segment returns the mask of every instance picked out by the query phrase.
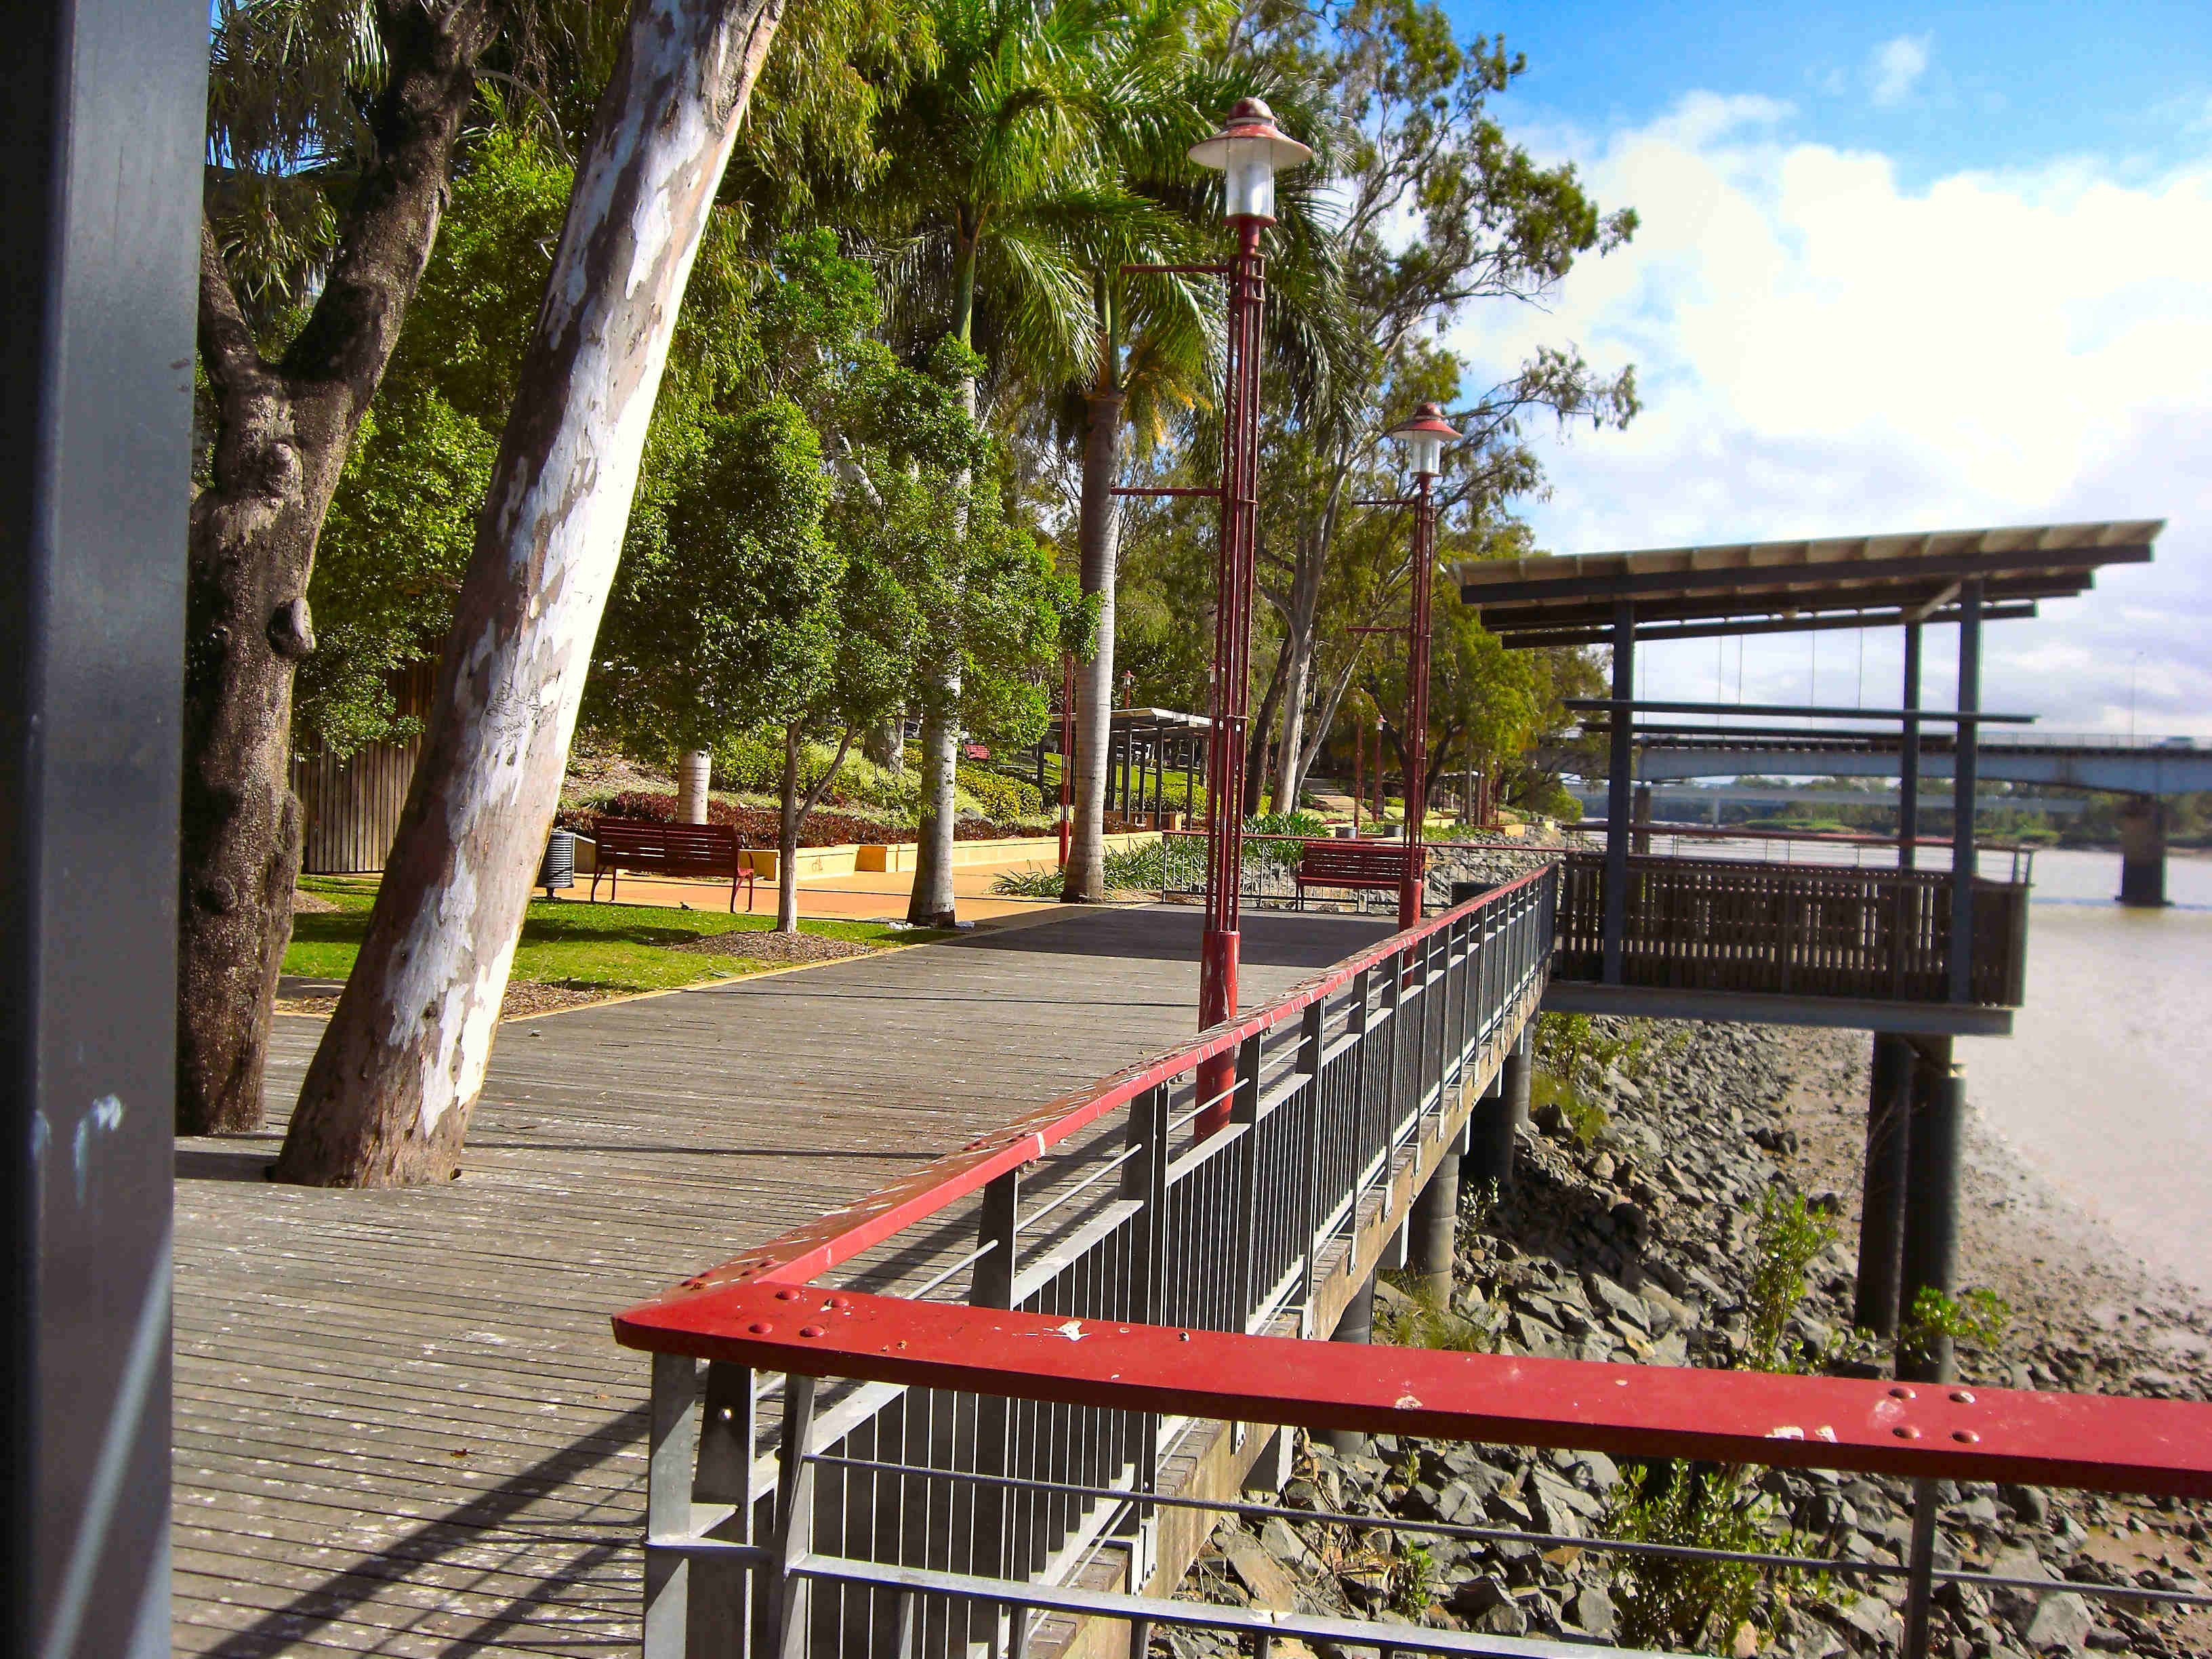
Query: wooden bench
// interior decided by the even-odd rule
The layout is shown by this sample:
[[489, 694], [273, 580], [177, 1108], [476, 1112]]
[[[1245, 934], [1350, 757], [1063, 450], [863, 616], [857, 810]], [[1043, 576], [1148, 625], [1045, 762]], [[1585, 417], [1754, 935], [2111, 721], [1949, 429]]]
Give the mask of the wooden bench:
[[1303, 908], [1308, 887], [1399, 892], [1407, 872], [1408, 849], [1403, 842], [1340, 839], [1310, 839], [1304, 841], [1295, 874], [1298, 904]]
[[734, 912], [738, 882], [744, 883], [749, 914], [753, 907], [754, 871], [742, 861], [736, 829], [727, 824], [681, 824], [618, 818], [602, 818], [595, 828], [596, 866], [592, 874], [592, 897], [595, 902], [600, 874], [609, 876], [611, 901], [618, 895], [618, 872], [660, 877], [727, 878], [731, 883], [730, 911]]

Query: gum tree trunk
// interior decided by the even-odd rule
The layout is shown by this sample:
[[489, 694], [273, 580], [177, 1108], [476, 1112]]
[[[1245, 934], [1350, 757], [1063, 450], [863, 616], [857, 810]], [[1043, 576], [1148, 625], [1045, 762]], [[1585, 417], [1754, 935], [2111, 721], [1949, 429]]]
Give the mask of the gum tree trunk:
[[776, 929], [781, 933], [794, 934], [799, 931], [796, 900], [796, 857], [799, 847], [801, 811], [799, 781], [800, 734], [797, 725], [786, 726], [780, 806], [777, 911]]
[[1099, 599], [1097, 647], [1091, 659], [1076, 669], [1076, 749], [1079, 762], [1074, 784], [1074, 818], [1061, 897], [1066, 902], [1100, 902], [1105, 899], [1103, 818], [1108, 794], [1115, 662], [1115, 605], [1120, 517], [1112, 491], [1116, 481], [1122, 398], [1118, 392], [1089, 396], [1079, 526], [1079, 580], [1082, 592]]
[[687, 750], [679, 757], [678, 776], [678, 787], [677, 819], [680, 823], [703, 824], [709, 821], [709, 793], [712, 758], [710, 750]]
[[295, 669], [315, 646], [306, 594], [320, 528], [363, 415], [378, 387], [434, 240], [455, 143], [473, 98], [476, 62], [494, 35], [495, 5], [468, 0], [436, 15], [419, 6], [385, 7], [379, 19], [392, 69], [372, 119], [378, 152], [344, 220], [337, 254], [308, 320], [279, 362], [261, 357], [213, 240], [203, 228], [198, 333], [217, 417], [210, 485], [193, 502], [189, 527], [177, 1030], [176, 1125], [180, 1133], [245, 1133], [261, 1126], [268, 1036], [301, 859], [301, 807], [289, 784]]
[[952, 855], [957, 819], [957, 702], [960, 682], [957, 672], [941, 676], [925, 700], [920, 740], [922, 807], [908, 921], [915, 926], [952, 927], [957, 921]]
[[392, 1186], [452, 1177], [485, 1070], [535, 867], [555, 810], [597, 629], [619, 553], [649, 420], [694, 257], [744, 106], [781, 16], [781, 0], [638, 0], [579, 168], [564, 229], [523, 365], [442, 663], [424, 747], [357, 965], [310, 1067], [276, 1170], [279, 1179], [314, 1185]]

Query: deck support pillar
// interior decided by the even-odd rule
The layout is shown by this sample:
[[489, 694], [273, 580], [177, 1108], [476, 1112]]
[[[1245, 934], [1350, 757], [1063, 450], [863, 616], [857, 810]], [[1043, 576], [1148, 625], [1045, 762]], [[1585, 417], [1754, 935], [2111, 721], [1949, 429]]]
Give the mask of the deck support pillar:
[[[1920, 1038], [1916, 1044], [1912, 1109], [1906, 1152], [1908, 1178], [1900, 1266], [1899, 1317], [1900, 1328], [1911, 1327], [1912, 1306], [1923, 1288], [1954, 1296], [1958, 1289], [1959, 1213], [1965, 1094], [1964, 1069], [1953, 1062], [1951, 1038]], [[1929, 1340], [1919, 1352], [1899, 1352], [1899, 1375], [1911, 1381], [1948, 1382], [1955, 1373], [1951, 1340], [1942, 1337]]]
[[[1344, 1309], [1330, 1340], [1338, 1342], [1364, 1344], [1371, 1343], [1375, 1277], [1370, 1267], [1360, 1287]], [[1325, 1431], [1322, 1437], [1337, 1456], [1350, 1457], [1364, 1453], [1368, 1437], [1359, 1431], [1333, 1430]]]
[[1653, 793], [1650, 783], [1639, 782], [1635, 785], [1632, 799], [1632, 821], [1634, 827], [1632, 850], [1637, 855], [1649, 855], [1651, 848], [1650, 827], [1652, 820]]
[[1916, 1054], [1911, 1041], [1893, 1033], [1874, 1035], [1859, 1239], [1854, 1322], [1885, 1338], [1895, 1336], [1899, 1322], [1900, 1262], [1908, 1182], [1908, 1151]]
[[[1503, 1192], [1510, 1188], [1516, 1134], [1504, 1067], [1500, 1069], [1472, 1110], [1468, 1125], [1468, 1148], [1460, 1173], [1462, 1179], [1480, 1192], [1488, 1189]], [[1509, 1052], [1507, 1066], [1513, 1062]]]
[[1455, 1285], [1455, 1237], [1462, 1160], [1459, 1151], [1450, 1150], [1441, 1155], [1428, 1181], [1413, 1200], [1409, 1217], [1411, 1266], [1422, 1291], [1440, 1308], [1449, 1308]]
[[2121, 883], [2117, 902], [2130, 908], [2156, 908], [2166, 905], [2165, 872], [2166, 848], [2166, 825], [2164, 803], [2154, 796], [2130, 797], [2123, 802], [2117, 817], [2122, 856]]
[[1635, 609], [1632, 601], [1620, 599], [1613, 604], [1607, 821], [1605, 858], [1602, 983], [1622, 984], [1627, 899], [1627, 876], [1633, 760]]

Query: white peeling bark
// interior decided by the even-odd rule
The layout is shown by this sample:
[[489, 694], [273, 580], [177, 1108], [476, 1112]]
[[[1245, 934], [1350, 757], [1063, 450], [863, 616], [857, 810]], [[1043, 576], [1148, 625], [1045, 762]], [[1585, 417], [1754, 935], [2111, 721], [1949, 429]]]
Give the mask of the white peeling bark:
[[594, 639], [619, 553], [648, 423], [690, 271], [744, 109], [781, 15], [782, 0], [635, 0], [616, 70], [599, 105], [517, 388], [443, 659], [426, 742], [360, 957], [307, 1074], [276, 1174], [309, 1185], [389, 1186], [451, 1177], [485, 1070], [535, 867], [555, 811]]
[[679, 758], [677, 820], [683, 823], [702, 824], [708, 823], [712, 757], [710, 751], [700, 750], [686, 751]]

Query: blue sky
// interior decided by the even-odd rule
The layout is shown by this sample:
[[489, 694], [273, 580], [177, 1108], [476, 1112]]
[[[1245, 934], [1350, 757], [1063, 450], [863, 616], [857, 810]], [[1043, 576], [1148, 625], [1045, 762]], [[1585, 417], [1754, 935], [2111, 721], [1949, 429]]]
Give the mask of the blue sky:
[[[1461, 320], [1455, 342], [1479, 367], [1501, 377], [1539, 343], [1573, 343], [1601, 367], [1635, 362], [1647, 408], [1626, 434], [1535, 434], [1554, 484], [1549, 500], [1523, 504], [1544, 546], [1559, 551], [2108, 518], [2168, 518], [2155, 566], [2108, 574], [2092, 594], [1991, 632], [1988, 702], [2039, 711], [2053, 729], [2124, 729], [2132, 680], [2139, 730], [2212, 734], [2212, 6], [2031, 4], [1881, 9], [1785, 6], [1452, 4], [1462, 33], [1502, 32], [1531, 69], [1496, 108], [1513, 135], [1547, 159], [1574, 159], [1604, 206], [1634, 205], [1644, 227], [1628, 251], [1583, 264], [1540, 309], [1492, 303]], [[1747, 696], [1856, 694], [1857, 642], [1757, 641], [1747, 648]], [[1651, 696], [1711, 695], [1716, 666], [1711, 645], [1653, 651]], [[1899, 654], [1893, 634], [1867, 641], [1869, 688], [1889, 685]]]

